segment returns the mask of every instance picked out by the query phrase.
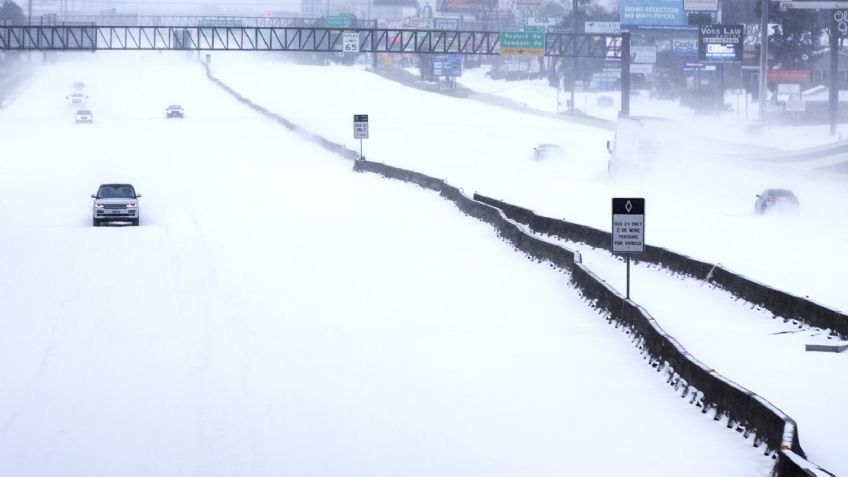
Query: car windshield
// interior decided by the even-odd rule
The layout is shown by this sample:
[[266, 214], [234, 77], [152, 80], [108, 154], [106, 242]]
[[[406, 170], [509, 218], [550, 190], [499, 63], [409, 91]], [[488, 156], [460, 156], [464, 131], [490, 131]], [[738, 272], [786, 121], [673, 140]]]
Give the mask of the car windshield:
[[169, 109], [182, 109], [182, 107], [178, 105], [173, 105], [169, 106]]
[[76, 113], [85, 115], [87, 114], [91, 114], [91, 111], [87, 110], [80, 110]]
[[794, 197], [794, 195], [791, 191], [787, 190], [781, 190], [777, 189], [779, 190], [770, 190], [766, 191], [766, 196], [777, 197], [783, 197], [785, 198]]
[[135, 193], [134, 189], [131, 185], [121, 184], [114, 185], [104, 185], [100, 187], [96, 198], [106, 199], [113, 198], [135, 198]]

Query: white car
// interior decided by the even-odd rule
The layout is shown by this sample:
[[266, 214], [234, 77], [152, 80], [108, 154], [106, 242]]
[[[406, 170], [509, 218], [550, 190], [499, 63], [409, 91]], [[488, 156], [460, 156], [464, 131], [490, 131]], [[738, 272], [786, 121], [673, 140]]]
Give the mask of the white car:
[[81, 105], [86, 104], [88, 100], [88, 96], [81, 92], [76, 92], [70, 94], [66, 96], [66, 101], [67, 99], [69, 105]]
[[93, 123], [93, 113], [89, 110], [78, 110], [75, 114], [75, 123]]
[[90, 196], [94, 200], [92, 214], [93, 226], [97, 227], [104, 223], [115, 222], [128, 222], [134, 226], [138, 226], [140, 218], [140, 210], [138, 198], [141, 198], [141, 194], [137, 194], [134, 188], [131, 184], [116, 184], [102, 184], [99, 188], [97, 193]]

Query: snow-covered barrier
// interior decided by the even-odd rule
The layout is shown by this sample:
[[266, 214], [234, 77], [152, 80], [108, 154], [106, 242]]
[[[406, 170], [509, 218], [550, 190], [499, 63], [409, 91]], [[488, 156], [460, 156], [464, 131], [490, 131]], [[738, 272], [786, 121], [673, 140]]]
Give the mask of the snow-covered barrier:
[[[825, 307], [810, 300], [775, 289], [731, 271], [719, 264], [706, 263], [664, 248], [647, 245], [644, 252], [635, 258], [641, 261], [659, 265], [672, 271], [710, 282], [747, 301], [768, 310], [776, 316], [827, 330], [843, 339], [848, 339], [848, 316], [838, 311]], [[503, 211], [508, 218], [528, 226], [535, 232], [589, 245], [596, 248], [608, 249], [611, 243], [611, 233], [594, 228], [557, 219], [537, 215], [531, 210], [478, 194], [474, 194], [474, 199], [493, 206]]]
[[[412, 183], [437, 192], [443, 197], [451, 201], [464, 213], [492, 225], [503, 239], [533, 259], [541, 262], [546, 261], [570, 273], [572, 282], [592, 306], [605, 313], [611, 323], [623, 328], [653, 367], [667, 376], [667, 382], [692, 404], [700, 407], [703, 413], [712, 412], [716, 420], [726, 419], [727, 425], [747, 437], [753, 433], [755, 446], [765, 444], [765, 451], [777, 460], [773, 473], [778, 477], [821, 475], [829, 474], [807, 460], [801, 447], [795, 421], [762, 397], [725, 378], [693, 357], [672, 337], [666, 333], [644, 308], [625, 298], [582, 264], [578, 254], [562, 246], [527, 233], [517, 223], [520, 212], [525, 220], [529, 217], [527, 209], [512, 209], [513, 217], [499, 208], [471, 197], [445, 181], [416, 172], [378, 163], [361, 160], [354, 163], [354, 171], [375, 173], [390, 178]], [[576, 226], [587, 237], [602, 237], [603, 232], [586, 227]], [[710, 265], [702, 264], [709, 271]]]
[[329, 151], [340, 155], [348, 159], [355, 160], [360, 156], [357, 152], [342, 145], [331, 141], [300, 126], [256, 103], [247, 98], [213, 75], [208, 64], [201, 62], [206, 72], [207, 78], [220, 87], [241, 103], [262, 114], [266, 117], [279, 123], [291, 131], [297, 134]]

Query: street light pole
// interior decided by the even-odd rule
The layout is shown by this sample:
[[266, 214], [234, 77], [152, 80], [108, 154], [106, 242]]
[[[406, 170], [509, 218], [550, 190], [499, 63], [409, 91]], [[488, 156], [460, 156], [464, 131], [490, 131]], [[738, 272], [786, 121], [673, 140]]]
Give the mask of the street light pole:
[[[574, 115], [575, 109], [575, 95], [577, 72], [578, 60], [575, 56], [572, 60], [572, 79], [571, 84], [569, 112]], [[578, 29], [577, 12], [578, 4], [578, 0], [572, 0], [572, 33], [576, 34]]]
[[769, 0], [762, 0], [761, 5], [760, 44], [761, 42], [760, 61], [760, 66], [759, 70], [760, 74], [759, 83], [759, 118], [761, 124], [765, 125], [765, 103], [767, 95], [767, 74], [768, 64], [767, 60], [768, 50], [768, 22]]

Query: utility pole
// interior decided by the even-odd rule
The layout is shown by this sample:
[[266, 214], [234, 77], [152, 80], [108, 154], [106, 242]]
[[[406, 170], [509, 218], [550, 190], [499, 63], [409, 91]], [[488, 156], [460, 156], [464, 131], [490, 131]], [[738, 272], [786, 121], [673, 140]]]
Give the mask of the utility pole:
[[839, 36], [838, 24], [832, 11], [830, 11], [830, 35], [829, 39], [830, 55], [830, 76], [829, 99], [829, 110], [830, 136], [836, 136], [836, 125], [838, 117], [839, 99], [838, 64]]
[[[575, 109], [575, 95], [577, 72], [578, 60], [575, 56], [572, 60], [572, 79], [571, 84], [569, 112], [574, 115]], [[578, 23], [577, 16], [578, 0], [572, 0], [572, 33], [574, 34], [578, 33]]]
[[759, 82], [759, 112], [760, 124], [765, 125], [765, 104], [767, 96], [768, 45], [768, 22], [769, 0], [762, 0], [761, 5], [761, 22], [760, 26], [761, 30], [760, 35], [761, 50], [760, 53], [760, 66], [759, 71], [760, 75]]

